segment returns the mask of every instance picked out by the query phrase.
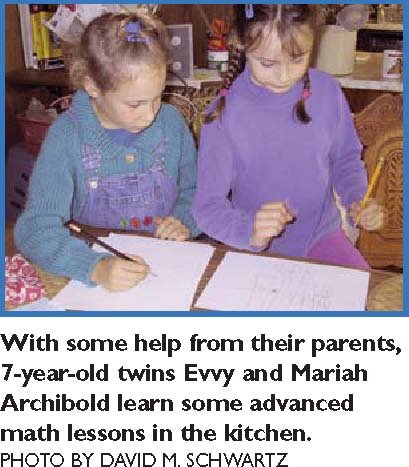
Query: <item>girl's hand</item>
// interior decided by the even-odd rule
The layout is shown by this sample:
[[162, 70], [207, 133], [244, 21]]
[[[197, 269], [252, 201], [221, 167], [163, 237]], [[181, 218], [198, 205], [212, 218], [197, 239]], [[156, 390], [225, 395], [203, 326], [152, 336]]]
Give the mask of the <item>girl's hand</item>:
[[352, 203], [349, 210], [349, 214], [355, 222], [358, 220], [357, 226], [369, 231], [382, 229], [383, 228], [385, 215], [383, 207], [378, 204], [376, 200], [371, 198], [367, 203], [366, 207], [362, 208], [360, 202]]
[[256, 214], [253, 229], [253, 233], [250, 242], [251, 245], [257, 247], [266, 247], [273, 237], [277, 237], [284, 229], [286, 224], [294, 219], [294, 215], [291, 213], [283, 202], [274, 202], [270, 203], [266, 203], [262, 205]]
[[161, 239], [183, 241], [187, 240], [190, 236], [190, 231], [178, 218], [171, 216], [166, 217], [155, 217], [154, 222], [156, 225], [156, 230], [154, 234], [155, 236]]
[[122, 291], [127, 290], [135, 286], [144, 279], [149, 272], [150, 268], [141, 257], [129, 255], [135, 260], [133, 261], [129, 261], [118, 258], [115, 256], [106, 257], [97, 262], [91, 275], [91, 280], [111, 291]]

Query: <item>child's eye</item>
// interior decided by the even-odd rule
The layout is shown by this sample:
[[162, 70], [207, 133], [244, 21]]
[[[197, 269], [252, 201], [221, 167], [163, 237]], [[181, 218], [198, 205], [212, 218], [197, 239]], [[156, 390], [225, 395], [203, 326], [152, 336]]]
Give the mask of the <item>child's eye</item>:
[[130, 108], [138, 108], [140, 105], [140, 103], [130, 104], [131, 103], [127, 104]]
[[278, 62], [265, 61], [261, 60], [260, 59], [260, 63], [263, 67], [267, 68], [271, 68], [277, 65]]
[[299, 64], [303, 62], [304, 58], [304, 56], [298, 56], [300, 57], [296, 57], [291, 60], [292, 63], [295, 64]]

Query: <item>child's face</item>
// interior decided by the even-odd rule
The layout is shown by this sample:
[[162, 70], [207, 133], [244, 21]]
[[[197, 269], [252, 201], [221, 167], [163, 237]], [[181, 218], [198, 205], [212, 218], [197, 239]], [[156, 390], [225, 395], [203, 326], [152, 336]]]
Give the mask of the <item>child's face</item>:
[[250, 69], [252, 81], [256, 84], [264, 87], [276, 93], [282, 93], [291, 89], [294, 84], [302, 78], [308, 66], [313, 42], [312, 32], [308, 29], [300, 32], [300, 42], [303, 46], [304, 53], [300, 56], [294, 57], [289, 56], [282, 48], [281, 41], [275, 29], [271, 29], [266, 33], [258, 47], [248, 52], [246, 56]]
[[93, 107], [101, 123], [105, 128], [114, 129], [123, 129], [133, 133], [137, 133], [145, 129], [151, 125], [155, 118], [160, 108], [161, 102], [161, 95], [165, 86], [166, 74], [166, 66], [162, 65], [148, 66], [138, 66], [135, 79], [129, 79], [124, 81], [114, 90], [99, 93], [93, 100]]

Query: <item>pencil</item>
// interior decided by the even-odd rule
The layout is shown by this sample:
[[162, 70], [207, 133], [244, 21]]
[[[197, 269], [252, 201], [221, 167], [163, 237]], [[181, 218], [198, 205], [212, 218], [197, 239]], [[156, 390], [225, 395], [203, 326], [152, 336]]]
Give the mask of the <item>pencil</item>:
[[[71, 220], [64, 223], [64, 226], [76, 233], [80, 233], [89, 240], [99, 245], [106, 250], [112, 253], [119, 258], [124, 260], [131, 261], [136, 261], [131, 256], [121, 252], [115, 248], [104, 242], [93, 235], [73, 221]], [[151, 271], [150, 272], [153, 276], [157, 277], [157, 275]]]
[[[370, 197], [379, 178], [383, 164], [384, 164], [385, 159], [384, 157], [380, 157], [377, 162], [377, 164], [373, 173], [367, 190], [361, 203], [361, 208], [363, 209], [365, 208]], [[355, 227], [359, 222], [360, 218], [361, 210], [360, 214], [359, 212], [355, 221]]]

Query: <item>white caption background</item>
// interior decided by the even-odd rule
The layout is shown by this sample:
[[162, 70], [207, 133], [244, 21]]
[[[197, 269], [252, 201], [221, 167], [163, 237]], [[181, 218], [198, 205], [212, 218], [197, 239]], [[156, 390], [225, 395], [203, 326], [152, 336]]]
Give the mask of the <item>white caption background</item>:
[[[30, 338], [21, 352], [14, 346], [8, 352], [0, 339], [1, 372], [0, 383], [0, 403], [10, 393], [17, 404], [23, 399], [38, 399], [44, 394], [55, 401], [57, 393], [73, 400], [109, 400], [109, 411], [33, 411], [28, 408], [21, 412], [7, 408], [0, 413], [0, 428], [19, 429], [32, 434], [42, 427], [44, 437], [47, 425], [59, 431], [59, 440], [0, 442], [1, 467], [273, 467], [279, 465], [291, 467], [401, 466], [406, 458], [409, 383], [408, 320], [392, 318], [89, 318], [28, 319], [2, 320], [0, 333], [9, 338], [14, 333], [21, 338], [26, 334], [44, 338], [48, 334], [59, 343], [59, 351], [29, 351]], [[273, 394], [276, 399], [346, 399], [353, 393], [353, 411], [304, 411], [279, 410], [276, 401], [276, 410], [250, 411], [251, 399], [270, 400]], [[353, 351], [346, 345], [344, 351], [321, 350], [314, 358], [311, 354], [312, 339], [322, 339], [324, 344], [343, 339], [373, 339], [376, 343], [380, 337], [393, 340], [402, 352]], [[293, 382], [291, 374], [292, 363], [301, 368], [310, 363], [312, 369], [354, 369], [356, 364], [367, 371], [367, 381], [336, 381], [333, 375], [329, 381], [308, 381], [301, 375]], [[24, 388], [24, 378], [12, 376], [28, 369], [43, 370], [46, 378], [52, 369], [66, 369], [84, 379], [92, 364], [95, 372], [105, 367], [108, 381], [80, 381], [65, 374], [63, 381], [35, 381], [33, 376]], [[80, 434], [88, 430], [111, 430], [113, 439], [122, 429], [143, 430], [145, 439], [124, 442], [111, 440], [102, 441], [68, 440], [68, 424]], [[97, 339], [125, 340], [128, 345], [126, 351], [66, 351], [69, 338], [75, 341]], [[262, 334], [274, 342], [280, 339], [306, 339], [298, 351], [253, 351], [250, 340]], [[118, 370], [122, 367], [131, 370], [153, 369], [172, 370], [174, 381], [120, 381]], [[279, 430], [303, 430], [308, 440], [250, 441], [257, 429], [261, 438], [267, 426]], [[137, 333], [141, 339], [162, 341], [163, 337], [180, 341], [181, 349], [169, 356], [169, 348], [160, 350], [135, 351], [135, 337]], [[182, 402], [188, 398], [199, 409], [209, 400], [241, 400], [243, 410], [196, 410], [182, 411]], [[223, 340], [243, 340], [244, 351], [210, 351], [205, 343], [201, 352], [190, 350], [192, 335], [207, 340], [213, 349]], [[276, 376], [280, 364], [282, 369], [282, 381], [242, 381], [245, 369], [264, 369]], [[151, 412], [138, 410], [141, 400], [172, 400], [173, 410], [160, 411], [160, 403], [155, 403]], [[154, 441], [154, 435], [159, 429], [170, 430], [172, 441]], [[193, 441], [182, 440], [182, 428], [195, 427]], [[118, 411], [118, 394], [132, 406], [136, 409]], [[208, 372], [205, 380], [206, 370], [223, 370], [218, 381]], [[225, 439], [226, 424], [230, 430], [241, 427], [231, 438]], [[186, 381], [187, 365], [191, 365], [189, 377], [198, 381]], [[10, 374], [5, 382], [6, 372], [12, 363]], [[288, 453], [284, 460], [279, 453]]]

